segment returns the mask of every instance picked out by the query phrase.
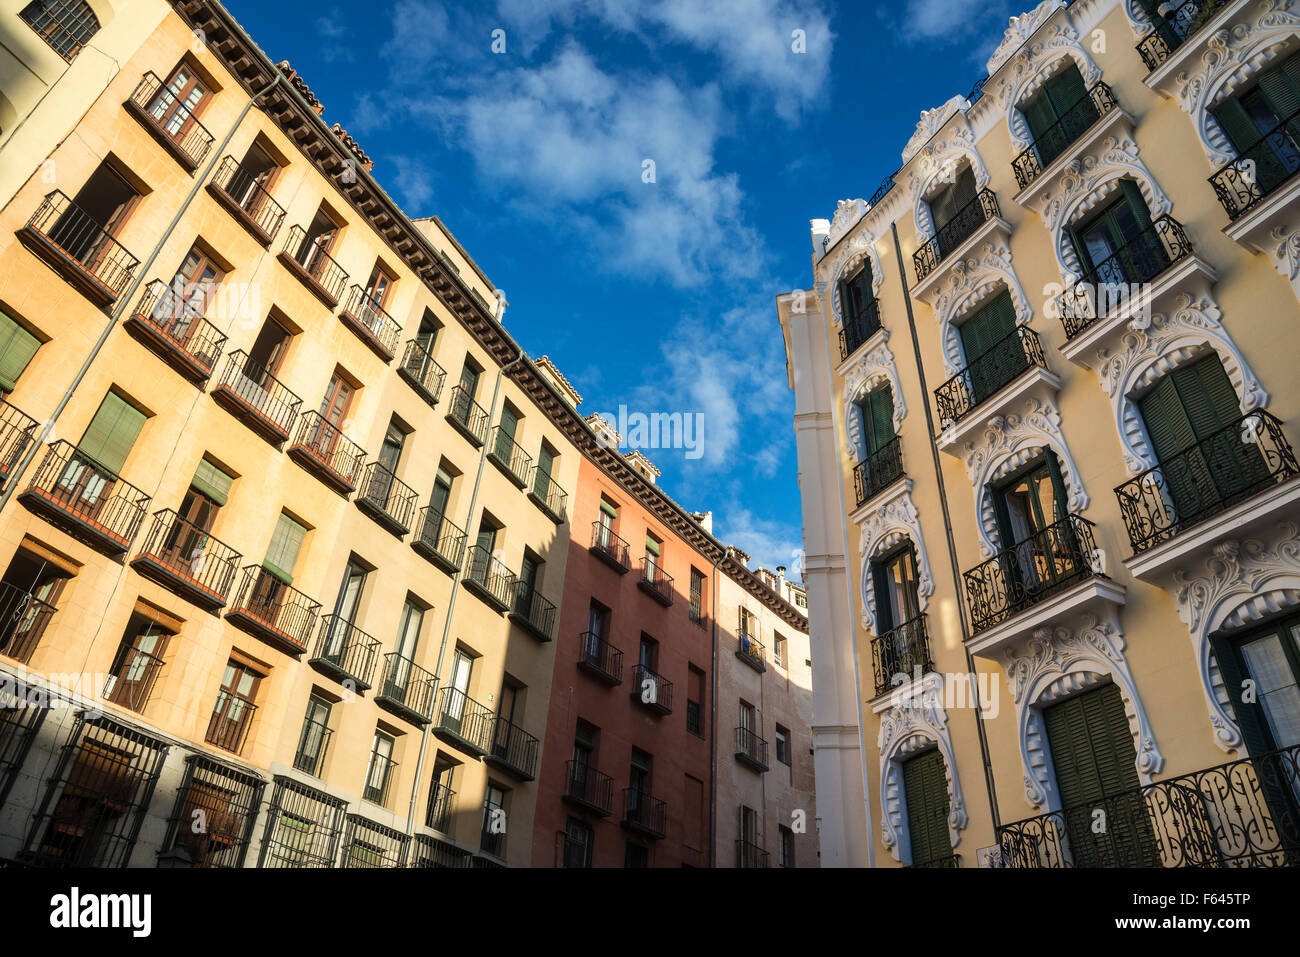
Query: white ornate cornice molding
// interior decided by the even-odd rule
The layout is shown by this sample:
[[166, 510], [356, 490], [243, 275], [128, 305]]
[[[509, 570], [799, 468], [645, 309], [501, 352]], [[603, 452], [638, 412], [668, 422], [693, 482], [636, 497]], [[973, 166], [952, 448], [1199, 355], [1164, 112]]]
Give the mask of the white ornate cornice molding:
[[874, 584], [871, 574], [871, 562], [906, 541], [910, 541], [915, 548], [918, 579], [917, 590], [919, 610], [924, 611], [935, 588], [927, 552], [919, 521], [919, 513], [910, 494], [912, 484], [909, 479], [895, 485], [897, 491], [887, 492], [860, 523], [861, 529], [859, 547], [862, 560], [862, 579], [860, 585], [862, 600], [862, 626], [869, 632], [874, 633], [876, 617]]
[[1230, 697], [1211, 646], [1210, 636], [1221, 631], [1242, 628], [1277, 614], [1281, 610], [1300, 606], [1300, 526], [1286, 521], [1269, 538], [1219, 542], [1192, 572], [1182, 568], [1174, 573], [1174, 597], [1179, 615], [1188, 627], [1193, 653], [1206, 701], [1215, 743], [1229, 754], [1243, 746], [1243, 738], [1231, 706]]
[[900, 431], [907, 410], [902, 395], [901, 385], [893, 354], [887, 345], [889, 333], [883, 329], [878, 333], [882, 341], [878, 346], [858, 358], [844, 374], [845, 419], [850, 450], [856, 453], [856, 461], [861, 461], [866, 456], [866, 450], [861, 411], [858, 404], [870, 393], [884, 386], [890, 387], [893, 404], [892, 424], [896, 435]]
[[926, 242], [935, 235], [936, 230], [929, 201], [945, 183], [954, 182], [963, 159], [970, 164], [978, 190], [986, 188], [990, 181], [990, 175], [975, 145], [975, 135], [968, 123], [957, 124], [943, 137], [922, 147], [907, 164], [907, 188], [912, 199], [914, 222], [920, 242]]
[[906, 145], [902, 153], [902, 160], [905, 165], [920, 151], [922, 146], [955, 114], [969, 107], [969, 102], [963, 95], [955, 95], [942, 105], [933, 109], [922, 111], [914, 133]]
[[977, 513], [980, 517], [979, 528], [981, 554], [987, 558], [997, 553], [997, 525], [992, 496], [989, 491], [990, 483], [1031, 461], [1043, 448], [1052, 448], [1058, 459], [1067, 493], [1067, 508], [1072, 513], [1082, 513], [1090, 501], [1062, 433], [1060, 412], [1052, 402], [1031, 397], [1025, 401], [1024, 411], [990, 418], [981, 434], [966, 442], [962, 454], [973, 488]]
[[838, 202], [836, 212], [830, 222], [828, 242], [833, 245], [855, 225], [860, 221], [867, 211], [867, 205], [864, 199], [844, 199]]
[[955, 848], [968, 821], [946, 711], [942, 706], [941, 682], [935, 682], [919, 693], [907, 696], [880, 714], [879, 733], [882, 841], [895, 860], [904, 863], [912, 863], [906, 823], [905, 797], [902, 785], [902, 764], [907, 757], [936, 745], [943, 758], [949, 801], [948, 825], [950, 843]]
[[1179, 293], [1172, 314], [1155, 314], [1148, 320], [1140, 315], [1130, 321], [1115, 351], [1104, 349], [1098, 351], [1097, 373], [1102, 387], [1110, 398], [1129, 474], [1137, 474], [1158, 464], [1149, 444], [1137, 400], [1154, 383], [1175, 368], [1213, 351], [1218, 354], [1238, 396], [1243, 414], [1267, 407], [1269, 398], [1221, 322], [1223, 312], [1212, 299]]
[[949, 272], [936, 293], [934, 308], [940, 330], [945, 370], [950, 377], [966, 365], [957, 323], [986, 302], [1004, 286], [1010, 293], [1019, 324], [1029, 324], [1033, 315], [1032, 306], [1015, 272], [1009, 246], [998, 237], [980, 244], [973, 254], [949, 267]]
[[1008, 649], [1001, 657], [1015, 703], [1027, 801], [1032, 807], [1050, 811], [1060, 809], [1041, 708], [1103, 682], [1107, 677], [1118, 686], [1135, 744], [1137, 775], [1146, 784], [1165, 766], [1125, 655], [1125, 640], [1115, 620], [1102, 620], [1088, 613], [1080, 618], [1077, 629], [1063, 626], [1037, 629], [1023, 647]]
[[1290, 282], [1300, 298], [1300, 231], [1288, 224], [1280, 224], [1272, 228], [1269, 233], [1268, 254], [1280, 274]]
[[1142, 6], [1140, 0], [1123, 0], [1122, 6], [1135, 39], [1140, 39], [1152, 30], [1150, 19]]
[[987, 62], [986, 69], [988, 75], [992, 76], [1013, 56], [1058, 9], [1063, 9], [1066, 5], [1064, 0], [1044, 0], [1033, 10], [1011, 18], [1001, 41]]

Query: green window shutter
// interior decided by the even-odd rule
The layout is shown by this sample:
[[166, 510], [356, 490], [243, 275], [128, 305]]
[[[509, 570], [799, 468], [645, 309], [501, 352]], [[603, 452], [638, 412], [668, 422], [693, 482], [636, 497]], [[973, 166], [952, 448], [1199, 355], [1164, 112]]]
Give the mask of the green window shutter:
[[894, 438], [893, 423], [893, 400], [891, 387], [887, 386], [869, 393], [863, 406], [864, 420], [864, 435], [869, 455], [878, 451]]
[[899, 623], [892, 620], [892, 606], [889, 595], [888, 578], [885, 566], [882, 562], [877, 561], [872, 563], [871, 567], [876, 603], [876, 611], [875, 634], [879, 636], [891, 630]]
[[217, 505], [222, 506], [227, 504], [229, 491], [234, 479], [207, 460], [202, 459], [191, 482], [191, 486], [213, 500]]
[[276, 577], [288, 584], [292, 584], [292, 572], [297, 560], [299, 551], [306, 534], [306, 528], [281, 512], [262, 566]]
[[12, 391], [31, 359], [42, 343], [0, 310], [0, 390], [7, 392]]
[[1059, 118], [1088, 95], [1087, 87], [1077, 65], [1071, 62], [1067, 67], [1059, 71], [1046, 82], [1045, 90]]
[[1244, 153], [1259, 141], [1260, 133], [1238, 98], [1230, 98], [1219, 104], [1211, 111], [1221, 126], [1239, 155]]
[[645, 545], [647, 552], [658, 558], [660, 554], [660, 544], [651, 538], [647, 537]]
[[1043, 716], [1063, 807], [1068, 808], [1088, 804], [1125, 791], [1137, 789], [1140, 785], [1135, 766], [1136, 753], [1119, 689], [1115, 684], [1108, 684], [1044, 709]]
[[600, 510], [612, 519], [616, 519], [618, 514], [617, 509], [606, 501], [602, 499], [600, 503]]
[[1016, 315], [1009, 291], [1004, 289], [967, 319], [959, 328], [967, 363], [986, 352], [1003, 339], [1015, 332], [1016, 324]]
[[[1140, 228], [1144, 230], [1150, 227], [1152, 222], [1148, 206], [1137, 183], [1129, 179], [1123, 179], [1120, 184], [1126, 203], [1132, 211]], [[1131, 240], [1133, 236], [1125, 238]]]
[[1198, 440], [1203, 440], [1241, 417], [1237, 396], [1217, 354], [1212, 354], [1189, 365], [1177, 369], [1170, 375]]
[[551, 477], [555, 455], [547, 446], [542, 446], [539, 451], [537, 462], [538, 474], [543, 475], [548, 479]]
[[950, 856], [952, 852], [947, 823], [949, 808], [945, 770], [942, 755], [938, 750], [931, 750], [908, 760], [902, 765], [904, 790], [906, 802], [912, 862], [922, 864]]
[[1197, 436], [1180, 400], [1172, 377], [1168, 376], [1158, 382], [1154, 388], [1138, 402], [1140, 411], [1157, 460], [1163, 462], [1195, 444]]
[[852, 321], [857, 315], [852, 288], [848, 280], [842, 279], [839, 282], [839, 287], [841, 302], [842, 319], [846, 322]]
[[958, 176], [953, 188], [955, 212], [959, 212], [974, 200], [977, 194], [977, 186], [973, 170], [970, 166], [964, 166]]
[[1259, 85], [1280, 120], [1284, 120], [1300, 112], [1300, 54], [1293, 54], [1283, 63], [1259, 75]]
[[1046, 131], [1056, 123], [1057, 117], [1047, 96], [1045, 91], [1040, 91], [1031, 101], [1022, 108], [1022, 112], [1029, 126], [1035, 143], [1041, 139]]
[[77, 446], [80, 451], [114, 473], [120, 471], [144, 423], [146, 417], [115, 393], [108, 392]]
[[503, 433], [507, 435], [513, 441], [515, 437], [519, 419], [516, 413], [507, 406], [502, 409], [500, 424]]

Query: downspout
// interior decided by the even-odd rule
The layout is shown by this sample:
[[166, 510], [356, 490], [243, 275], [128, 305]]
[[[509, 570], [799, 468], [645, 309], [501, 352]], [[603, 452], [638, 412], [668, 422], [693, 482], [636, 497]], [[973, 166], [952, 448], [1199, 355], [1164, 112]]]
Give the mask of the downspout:
[[[434, 694], [436, 700], [455, 608], [466, 563], [462, 561], [461, 566], [454, 575], [434, 675]], [[414, 835], [416, 804], [433, 721], [429, 721], [423, 729], [417, 760], [410, 804], [407, 819], [407, 836]], [[489, 446], [486, 441], [481, 448], [477, 471], [467, 515], [466, 537], [468, 546], [469, 522], [476, 509]], [[501, 384], [506, 372], [525, 359], [525, 352], [520, 348], [518, 355], [500, 368], [495, 381], [492, 399], [488, 411], [489, 423], [495, 419], [496, 406], [501, 390]]]
[[710, 709], [710, 778], [709, 801], [709, 868], [716, 868], [717, 750], [717, 719], [718, 667], [718, 626], [717, 611], [718, 599], [719, 567], [722, 561], [730, 560], [733, 556], [734, 550], [732, 546], [726, 546], [723, 556], [712, 563], [712, 620], [711, 635], [712, 651]]
[[[958, 576], [958, 560], [949, 507], [938, 448], [933, 438], [935, 430], [922, 361], [921, 351], [909, 292], [906, 286], [904, 263], [896, 223], [890, 222], [899, 270], [899, 280], [902, 287], [921, 391], [931, 454], [937, 482], [945, 529], [945, 537], [958, 607], [963, 649], [969, 675], [973, 678], [976, 673], [974, 660], [967, 643], [971, 639], [962, 598], [963, 588]], [[983, 710], [980, 700], [978, 682], [971, 679], [969, 683], [975, 709], [977, 729], [983, 764], [985, 781], [995, 833], [1000, 824], [1000, 819]]]
[[252, 96], [213, 154], [201, 176], [197, 176], [189, 194], [178, 210], [147, 260], [138, 271], [128, 290], [121, 295], [109, 321], [54, 410], [45, 421], [39, 438], [31, 444], [12, 473], [12, 479], [0, 495], [0, 514], [20, 484], [19, 479], [44, 445], [57, 420], [65, 409], [116, 326], [121, 316], [128, 307], [163, 248], [221, 157], [233, 136], [257, 101], [272, 91], [284, 78], [278, 71], [275, 78], [261, 90]]

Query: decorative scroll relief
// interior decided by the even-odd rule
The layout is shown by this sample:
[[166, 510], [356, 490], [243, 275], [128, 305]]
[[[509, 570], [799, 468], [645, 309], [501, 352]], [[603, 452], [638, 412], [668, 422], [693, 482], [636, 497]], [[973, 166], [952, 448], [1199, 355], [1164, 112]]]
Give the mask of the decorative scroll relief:
[[1124, 0], [1123, 5], [1124, 10], [1135, 39], [1140, 39], [1150, 32], [1152, 27], [1149, 17], [1141, 4], [1141, 0]]
[[903, 761], [910, 755], [936, 744], [943, 758], [949, 801], [948, 827], [950, 843], [955, 848], [968, 819], [960, 784], [946, 711], [942, 706], [941, 683], [935, 682], [919, 693], [903, 697], [898, 703], [881, 713], [879, 733], [882, 841], [897, 862], [911, 863], [903, 782]]
[[1283, 224], [1272, 228], [1269, 235], [1268, 254], [1280, 274], [1290, 281], [1298, 297], [1300, 297], [1300, 232], [1289, 225]]
[[1192, 118], [1208, 160], [1216, 169], [1234, 160], [1238, 154], [1210, 109], [1234, 94], [1257, 74], [1272, 65], [1295, 45], [1296, 32], [1300, 30], [1300, 14], [1296, 13], [1295, 0], [1263, 0], [1254, 6], [1255, 14], [1242, 22], [1220, 29], [1206, 38], [1200, 60], [1178, 75], [1176, 81], [1175, 96], [1180, 105]]
[[1192, 571], [1181, 569], [1174, 573], [1174, 597], [1180, 618], [1187, 624], [1216, 745], [1229, 753], [1242, 748], [1244, 742], [1229, 699], [1240, 690], [1226, 688], [1208, 637], [1219, 631], [1244, 627], [1270, 617], [1282, 609], [1300, 606], [1300, 529], [1295, 522], [1283, 522], [1266, 538], [1220, 541]]
[[1056, 11], [1066, 6], [1064, 0], [1043, 0], [1034, 10], [1017, 16], [1011, 17], [1003, 38], [987, 62], [986, 71], [989, 75], [995, 74]]
[[1193, 298], [1185, 293], [1179, 293], [1173, 314], [1155, 314], [1148, 320], [1140, 315], [1130, 320], [1115, 352], [1105, 349], [1098, 351], [1097, 373], [1103, 389], [1111, 399], [1128, 474], [1137, 474], [1158, 464], [1149, 443], [1137, 401], [1154, 383], [1174, 369], [1212, 351], [1218, 354], [1238, 396], [1243, 414], [1266, 407], [1269, 399], [1230, 336], [1221, 324], [1222, 312], [1214, 301], [1207, 297]]
[[856, 461], [862, 461], [866, 455], [866, 448], [861, 409], [858, 404], [871, 392], [885, 386], [890, 388], [893, 401], [893, 412], [892, 421], [895, 434], [900, 431], [906, 412], [899, 378], [892, 351], [887, 346], [889, 335], [888, 330], [882, 330], [880, 334], [884, 342], [856, 361], [845, 375], [845, 395], [846, 399], [845, 416], [850, 451], [856, 453]]
[[878, 297], [883, 276], [883, 272], [875, 247], [875, 238], [864, 231], [859, 231], [836, 250], [835, 257], [818, 265], [818, 283], [818, 293], [824, 296], [829, 292], [832, 317], [837, 328], [843, 326], [840, 280], [849, 276], [864, 259], [870, 261], [872, 273], [872, 296]]
[[920, 150], [923, 145], [956, 113], [970, 107], [969, 101], [963, 95], [955, 95], [942, 106], [929, 110], [922, 111], [914, 133], [906, 145], [902, 153], [903, 163], [908, 163]]
[[1102, 78], [1101, 70], [1080, 43], [1077, 33], [1068, 25], [1062, 23], [1047, 31], [1040, 40], [1024, 48], [1011, 60], [1002, 80], [997, 94], [998, 102], [1006, 114], [1011, 138], [1016, 152], [1026, 149], [1032, 144], [1034, 137], [1022, 109], [1052, 76], [1073, 63], [1077, 66], [1086, 86], [1090, 88]]
[[1009, 247], [999, 239], [981, 243], [973, 256], [953, 264], [937, 294], [933, 307], [940, 326], [944, 365], [948, 376], [954, 375], [966, 364], [957, 323], [986, 302], [1003, 286], [1010, 292], [1019, 325], [1028, 324], [1033, 316], [1032, 307], [1015, 272]]
[[1158, 748], [1124, 652], [1127, 645], [1116, 621], [1089, 614], [1080, 617], [1077, 628], [1058, 626], [1037, 629], [1023, 647], [1008, 649], [1002, 656], [1002, 664], [1008, 678], [1016, 710], [1027, 800], [1032, 807], [1046, 811], [1059, 810], [1059, 801], [1041, 709], [1109, 679], [1119, 688], [1135, 746], [1137, 773], [1144, 784], [1163, 769], [1165, 759]]
[[924, 612], [935, 587], [919, 520], [919, 513], [910, 495], [911, 481], [907, 480], [897, 486], [900, 491], [876, 506], [861, 523], [860, 554], [862, 561], [862, 626], [869, 632], [874, 633], [876, 620], [875, 591], [871, 573], [871, 562], [906, 541], [910, 541], [915, 548], [918, 574], [917, 590], [919, 610]]
[[830, 223], [828, 244], [833, 245], [837, 240], [848, 232], [865, 214], [868, 208], [864, 199], [844, 199], [837, 203], [837, 210]]
[[1051, 402], [1032, 398], [1026, 400], [1023, 412], [991, 417], [988, 421], [982, 435], [966, 443], [963, 456], [973, 487], [977, 513], [980, 517], [979, 527], [981, 555], [988, 559], [997, 553], [997, 523], [989, 484], [1029, 461], [1044, 447], [1051, 448], [1057, 455], [1067, 493], [1067, 507], [1071, 513], [1080, 513], [1087, 507], [1089, 500], [1062, 434], [1060, 412]]
[[928, 144], [921, 149], [909, 175], [909, 190], [912, 197], [915, 224], [919, 241], [925, 243], [937, 232], [929, 201], [945, 183], [954, 182], [963, 158], [970, 164], [978, 189], [986, 189], [990, 180], [990, 175], [975, 146], [975, 135], [967, 125], [953, 130], [944, 140]]

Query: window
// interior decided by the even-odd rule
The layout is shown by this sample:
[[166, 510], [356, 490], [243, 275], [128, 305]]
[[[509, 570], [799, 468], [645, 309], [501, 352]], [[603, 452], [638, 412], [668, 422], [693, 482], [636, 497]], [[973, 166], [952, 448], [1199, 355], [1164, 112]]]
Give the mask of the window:
[[[404, 666], [414, 663], [425, 612], [425, 608], [408, 596], [404, 603], [400, 621], [398, 635], [395, 647], [395, 652]], [[405, 684], [402, 680], [401, 685], [404, 690]]]
[[41, 344], [39, 340], [0, 309], [0, 398], [5, 397], [15, 389], [18, 381]]
[[430, 309], [426, 308], [422, 316], [415, 338], [416, 343], [426, 356], [431, 357], [434, 350], [438, 335], [442, 327]]
[[783, 667], [787, 666], [787, 639], [778, 633], [774, 632], [773, 641], [773, 656], [776, 664]]
[[651, 534], [647, 533], [645, 544], [645, 574], [647, 581], [656, 582], [660, 581], [659, 568], [661, 542]]
[[137, 612], [129, 620], [126, 632], [119, 645], [103, 692], [106, 699], [136, 712], [141, 712], [147, 704], [158, 673], [162, 666], [168, 640], [175, 633]]
[[457, 762], [440, 752], [435, 760], [427, 807], [425, 825], [435, 830], [446, 832], [451, 808], [451, 801], [454, 796], [453, 784]]
[[281, 366], [291, 337], [290, 333], [273, 318], [268, 318], [264, 323], [248, 354], [244, 370], [244, 377], [257, 387], [265, 387], [268, 376], [276, 376]]
[[223, 187], [225, 191], [269, 236], [277, 231], [283, 216], [283, 210], [271, 200], [269, 191], [281, 167], [262, 145], [254, 141]]
[[120, 471], [147, 417], [115, 392], [108, 392], [77, 446], [80, 452], [114, 474]]
[[321, 776], [332, 732], [329, 725], [332, 708], [332, 702], [314, 694], [310, 696], [298, 747], [295, 756], [294, 765], [297, 769], [316, 776]]
[[638, 661], [642, 669], [653, 673], [657, 671], [659, 645], [657, 641], [642, 633], [639, 646]]
[[642, 821], [647, 811], [643, 810], [643, 798], [651, 794], [652, 755], [633, 747], [630, 761], [629, 780], [630, 791], [627, 796], [627, 808], [629, 820]]
[[576, 726], [571, 767], [569, 776], [567, 793], [588, 800], [599, 795], [594, 776], [589, 774], [594, 764], [599, 732], [598, 728], [583, 720], [579, 719]]
[[186, 759], [186, 769], [169, 824], [169, 832], [163, 847], [185, 851], [195, 867], [242, 867], [264, 787], [262, 779], [234, 771], [201, 755], [193, 755]]
[[888, 384], [872, 391], [857, 402], [858, 412], [861, 418], [861, 427], [865, 457], [869, 461], [895, 440], [893, 420], [894, 408], [892, 389]]
[[589, 824], [579, 818], [569, 817], [567, 820], [564, 841], [563, 868], [588, 868], [592, 866], [593, 841], [593, 831]]
[[20, 16], [27, 23], [63, 58], [70, 61], [79, 51], [100, 29], [99, 21], [90, 7], [84, 0], [34, 0], [22, 10]]
[[883, 635], [902, 626], [919, 615], [918, 579], [914, 551], [909, 543], [900, 549], [872, 563], [876, 603], [876, 635]]
[[481, 374], [481, 370], [467, 358], [461, 372], [459, 383], [465, 400], [471, 400], [475, 397]]
[[776, 756], [778, 761], [788, 766], [792, 764], [791, 737], [789, 729], [777, 724], [775, 730], [775, 736]]
[[697, 850], [703, 850], [707, 838], [706, 821], [707, 811], [704, 782], [688, 774], [685, 776], [684, 799], [684, 834], [683, 841], [685, 845]]
[[873, 275], [870, 257], [865, 257], [860, 268], [850, 277], [840, 280], [841, 308], [843, 322], [846, 326], [864, 317], [873, 297]]
[[140, 193], [108, 163], [104, 161], [91, 175], [73, 199], [73, 208], [68, 208], [50, 228], [49, 236], [72, 258], [102, 279], [112, 279], [107, 273], [119, 271], [122, 267], [104, 241], [105, 236], [116, 237], [140, 199]]
[[483, 821], [480, 846], [482, 850], [499, 858], [505, 858], [506, 846], [507, 790], [493, 782], [489, 782], [486, 789], [483, 810]]
[[394, 280], [392, 276], [377, 263], [376, 263], [368, 280], [365, 291], [366, 301], [381, 309], [386, 305]]
[[333, 247], [341, 230], [341, 226], [328, 211], [323, 203], [314, 216], [304, 235], [303, 240], [294, 258], [313, 276], [323, 272], [330, 262], [329, 254]]
[[1094, 276], [1098, 285], [1117, 286], [1149, 280], [1169, 263], [1169, 256], [1160, 238], [1152, 229], [1152, 220], [1145, 200], [1137, 183], [1129, 179], [1122, 179], [1118, 193], [1110, 203], [1078, 224], [1069, 227], [1068, 232], [1084, 272]]
[[1013, 341], [1017, 327], [1016, 313], [1009, 291], [1004, 288], [987, 303], [966, 319], [959, 328], [967, 370], [967, 385], [971, 393], [971, 405], [978, 404], [996, 393], [1006, 381], [1016, 361], [1025, 361], [1018, 339]]
[[948, 824], [949, 802], [944, 763], [941, 753], [933, 749], [907, 760], [902, 766], [912, 865], [927, 865], [941, 860], [952, 855]]
[[780, 866], [784, 868], [795, 868], [795, 851], [794, 834], [791, 829], [783, 825], [779, 825], [780, 851]]
[[208, 743], [237, 754], [241, 752], [256, 709], [254, 702], [258, 688], [264, 676], [232, 658], [227, 665], [221, 686], [205, 738]]
[[552, 503], [553, 474], [557, 453], [547, 443], [543, 442], [539, 450], [533, 483], [533, 491], [535, 495], [548, 504]]
[[346, 801], [288, 779], [278, 777], [267, 817], [267, 824], [258, 866], [272, 868], [299, 867], [326, 868], [333, 867], [341, 832]]
[[752, 868], [764, 866], [762, 850], [759, 845], [759, 833], [758, 816], [756, 810], [747, 806], [741, 805], [738, 810], [739, 826], [739, 856], [738, 866]]
[[440, 464], [436, 474], [435, 482], [430, 499], [430, 506], [441, 518], [446, 516], [453, 485], [453, 476], [444, 465]]
[[1228, 99], [1213, 108], [1212, 112], [1239, 155], [1255, 160], [1255, 185], [1260, 195], [1266, 195], [1300, 169], [1300, 52], [1292, 54], [1279, 65], [1260, 73], [1253, 86], [1234, 98]]
[[1077, 65], [1072, 60], [1046, 81], [1042, 89], [1020, 109], [1029, 126], [1041, 166], [1045, 167], [1064, 151], [1099, 115], [1097, 108], [1089, 101], [1087, 87]]
[[[940, 256], [945, 256], [959, 245], [970, 233], [967, 217], [962, 215], [977, 199], [977, 186], [972, 168], [968, 164], [962, 166], [951, 183], [946, 184], [929, 203], [939, 243]], [[982, 215], [978, 221], [983, 221]]]
[[705, 676], [703, 671], [691, 664], [688, 674], [688, 696], [686, 712], [687, 720], [687, 731], [700, 737], [704, 737], [704, 727], [702, 706], [705, 696]]
[[34, 552], [21, 547], [15, 554], [0, 581], [0, 653], [27, 664], [57, 607], [60, 596], [70, 576], [63, 568]]
[[377, 729], [373, 739], [363, 793], [363, 799], [382, 806], [386, 806], [389, 786], [397, 765], [393, 758], [395, 746], [395, 738]]
[[282, 512], [279, 517], [262, 567], [272, 576], [286, 584], [291, 584], [293, 580], [292, 573], [297, 561], [300, 549], [308, 529]]
[[173, 72], [148, 105], [147, 111], [154, 121], [174, 140], [181, 141], [190, 130], [210, 95], [210, 91], [191, 65], [182, 62]]
[[458, 647], [454, 652], [450, 679], [448, 683], [449, 690], [445, 693], [441, 722], [441, 726], [456, 734], [478, 734], [469, 728], [463, 726], [466, 708], [470, 700], [468, 696], [473, 665], [473, 658]]
[[703, 624], [705, 620], [704, 607], [704, 583], [705, 577], [703, 573], [692, 566], [690, 570], [690, 599], [689, 610], [690, 620], [699, 624]]

